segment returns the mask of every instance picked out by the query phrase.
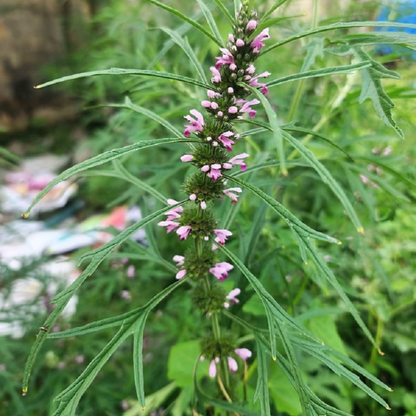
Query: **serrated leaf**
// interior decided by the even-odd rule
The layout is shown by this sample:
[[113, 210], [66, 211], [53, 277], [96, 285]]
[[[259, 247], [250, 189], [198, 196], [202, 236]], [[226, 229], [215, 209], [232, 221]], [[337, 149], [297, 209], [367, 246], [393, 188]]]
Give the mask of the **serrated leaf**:
[[305, 238], [302, 234], [299, 234], [305, 245], [309, 253], [310, 257], [316, 266], [319, 270], [326, 278], [344, 302], [346, 305], [349, 311], [357, 323], [361, 328], [367, 337], [374, 346], [376, 348], [380, 351], [373, 337], [365, 324], [359, 314], [357, 310], [350, 300], [341, 286], [338, 282], [335, 276], [325, 262], [321, 257], [309, 239]]
[[161, 28], [164, 32], [168, 34], [172, 39], [185, 53], [189, 58], [191, 62], [195, 68], [202, 82], [207, 83], [208, 82], [203, 69], [195, 53], [188, 43], [187, 38], [182, 38], [177, 32], [172, 30], [168, 28]]
[[361, 61], [366, 61], [371, 63], [371, 67], [363, 70], [361, 74], [363, 83], [359, 100], [360, 104], [369, 98], [372, 102], [375, 110], [380, 119], [388, 126], [394, 129], [401, 138], [404, 138], [403, 132], [396, 124], [392, 116], [392, 109], [394, 108], [394, 104], [386, 93], [382, 85], [381, 80], [384, 78], [400, 79], [400, 75], [393, 71], [388, 70], [382, 65], [373, 59], [365, 52], [359, 48], [354, 48], [354, 51]]
[[24, 218], [28, 217], [32, 208], [57, 184], [70, 178], [78, 173], [99, 165], [103, 164], [137, 150], [160, 145], [184, 142], [190, 141], [186, 139], [174, 138], [164, 138], [147, 141], [142, 141], [126, 146], [108, 151], [87, 160], [71, 167], [63, 172], [51, 181], [35, 198], [23, 216]]
[[311, 228], [305, 224], [289, 211], [281, 204], [276, 200], [268, 195], [260, 189], [241, 179], [234, 176], [223, 175], [228, 179], [246, 189], [256, 195], [261, 199], [280, 216], [287, 222], [290, 227], [296, 226], [303, 230], [306, 234], [313, 238], [315, 238], [324, 241], [338, 244], [340, 242], [338, 240], [325, 234], [319, 232]]
[[324, 183], [326, 183], [341, 202], [351, 220], [359, 233], [363, 233], [364, 231], [363, 227], [351, 203], [343, 190], [325, 167], [321, 163], [311, 151], [304, 146], [301, 142], [297, 140], [287, 132], [283, 132], [283, 136], [311, 165], [319, 175]]
[[[92, 261], [76, 280], [67, 288], [56, 296], [53, 301], [57, 303], [54, 310], [47, 318], [42, 327], [48, 331], [40, 330], [36, 339], [32, 347], [26, 363], [24, 373], [22, 385], [22, 390], [24, 395], [27, 393], [30, 376], [37, 356], [47, 336], [49, 329], [53, 327], [56, 321], [74, 293], [82, 284], [98, 267], [105, 258], [109, 255], [111, 251], [134, 234], [137, 230], [166, 212], [176, 206], [168, 206], [159, 210], [126, 229], [115, 238], [98, 249], [94, 250], [91, 255]], [[177, 206], [181, 205], [180, 202]]]
[[118, 68], [112, 68], [107, 70], [101, 70], [85, 72], [71, 75], [59, 78], [36, 86], [35, 88], [38, 89], [50, 86], [56, 84], [76, 79], [85, 78], [93, 76], [104, 75], [137, 75], [153, 77], [173, 80], [183, 82], [189, 84], [198, 86], [206, 89], [210, 89], [212, 87], [210, 85], [202, 82], [195, 79], [179, 75], [163, 72], [151, 70], [128, 69]]
[[221, 42], [219, 42], [217, 38], [214, 36], [196, 21], [189, 18], [179, 11], [160, 2], [155, 0], [144, 0], [155, 5], [159, 7], [180, 18], [193, 26], [220, 46], [221, 46]]
[[223, 46], [223, 40], [220, 34], [214, 18], [212, 14], [208, 8], [204, 3], [202, 0], [197, 0], [198, 3], [202, 11], [211, 30], [217, 42], [220, 46]]
[[355, 64], [324, 68], [323, 69], [311, 70], [287, 76], [273, 80], [267, 83], [267, 86], [270, 88], [280, 85], [287, 82], [292, 82], [298, 80], [319, 77], [336, 74], [340, 74], [344, 73], [347, 74], [356, 71], [362, 71], [366, 68], [368, 68], [372, 65], [367, 61], [365, 61]]
[[363, 21], [361, 22], [341, 22], [329, 25], [324, 26], [320, 26], [312, 29], [300, 32], [295, 35], [289, 37], [270, 46], [259, 54], [262, 55], [278, 47], [296, 40], [301, 39], [305, 37], [334, 30], [338, 30], [342, 29], [360, 27], [385, 27], [404, 28], [402, 29], [411, 28], [416, 29], [416, 24], [399, 23], [393, 22]]
[[261, 413], [262, 416], [270, 416], [270, 405], [269, 390], [267, 357], [263, 348], [261, 344], [256, 340], [256, 346], [258, 365], [258, 373], [256, 389], [254, 395], [254, 403], [258, 400], [260, 401]]

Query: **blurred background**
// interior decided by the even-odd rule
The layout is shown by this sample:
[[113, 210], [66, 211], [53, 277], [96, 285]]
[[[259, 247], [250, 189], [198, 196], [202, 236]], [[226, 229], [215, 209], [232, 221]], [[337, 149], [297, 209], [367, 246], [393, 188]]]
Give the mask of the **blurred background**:
[[[76, 259], [159, 206], [134, 184], [135, 177], [145, 181], [167, 196], [181, 199], [180, 185], [188, 168], [178, 163], [181, 149], [160, 147], [129, 156], [116, 165], [93, 170], [56, 186], [25, 221], [19, 218], [39, 191], [62, 170], [107, 150], [151, 138], [170, 137], [161, 126], [134, 109], [134, 105], [147, 108], [181, 129], [184, 115], [202, 99], [200, 90], [162, 80], [112, 76], [83, 79], [38, 90], [32, 86], [69, 74], [113, 67], [151, 69], [195, 76], [187, 58], [160, 27], [174, 29], [187, 38], [207, 72], [217, 53], [217, 46], [202, 39], [199, 32], [149, 3], [137, 0], [0, 0], [0, 416], [51, 415], [54, 409], [53, 397], [72, 382], [112, 335], [111, 329], [82, 337], [47, 341], [38, 358], [28, 396], [22, 399], [20, 388], [24, 365], [36, 333], [53, 307], [49, 301], [80, 274]], [[362, 80], [359, 74], [314, 79], [273, 88], [268, 95], [282, 124], [296, 120], [304, 127], [318, 131], [350, 155], [354, 162], [326, 142], [310, 138], [308, 145], [346, 190], [365, 227], [367, 234], [358, 237], [335, 197], [309, 168], [292, 168], [288, 178], [275, 180], [266, 172], [255, 177], [256, 184], [266, 190], [279, 189], [280, 200], [308, 224], [344, 241], [343, 247], [322, 247], [327, 261], [359, 309], [386, 354], [383, 358], [374, 351], [331, 289], [302, 263], [291, 234], [259, 203], [243, 197], [235, 220], [236, 238], [232, 247], [253, 271], [258, 268], [261, 281], [285, 309], [302, 320], [302, 313], [315, 309], [320, 312], [301, 321], [329, 345], [352, 358], [395, 389], [387, 398], [393, 410], [389, 412], [308, 357], [300, 361], [305, 378], [316, 393], [345, 411], [366, 416], [416, 416], [416, 317], [415, 168], [416, 82], [415, 51], [387, 45], [368, 48], [370, 54], [388, 69], [399, 72], [403, 78], [382, 80], [385, 90], [396, 105], [393, 115], [407, 137], [402, 141], [377, 117], [370, 102], [358, 104]], [[192, 365], [186, 375], [186, 356], [194, 352], [205, 321], [194, 313], [189, 297], [177, 295], [164, 302], [149, 319], [145, 335], [146, 394], [154, 394], [152, 405], [143, 413], [136, 402], [131, 359], [132, 343], [126, 343], [110, 360], [80, 403], [78, 415], [191, 415], [189, 404], [192, 392]], [[140, 306], [173, 281], [173, 272], [167, 263], [177, 251], [175, 238], [167, 238], [154, 226], [141, 231], [103, 264], [69, 303], [54, 332], [121, 313]], [[416, 1], [292, 0], [274, 14], [283, 19], [271, 29], [273, 41], [310, 27], [314, 9], [317, 3], [319, 26], [336, 22], [380, 19], [416, 23]], [[260, 72], [269, 70], [273, 79], [300, 71], [311, 38], [277, 49], [259, 61]], [[270, 382], [274, 415], [297, 415], [301, 412], [295, 394], [281, 373], [271, 373]], [[261, 161], [276, 157], [269, 137], [254, 136], [246, 141], [246, 151]], [[254, 321], [263, 322], [261, 306], [247, 287], [240, 310]], [[195, 19], [203, 21], [196, 2], [163, 1]], [[316, 68], [349, 63], [330, 53], [316, 57]], [[256, 224], [264, 221], [254, 253], [247, 253], [245, 241], [253, 237], [253, 217]], [[227, 20], [208, 2], [224, 38], [229, 32]], [[323, 35], [333, 40], [348, 34], [347, 30]], [[151, 251], [154, 261], [144, 261], [146, 248]], [[256, 1], [263, 12], [272, 2]], [[267, 268], [258, 266], [267, 252]], [[361, 33], [371, 30], [362, 28], [352, 32]], [[255, 386], [255, 376], [248, 382]]]

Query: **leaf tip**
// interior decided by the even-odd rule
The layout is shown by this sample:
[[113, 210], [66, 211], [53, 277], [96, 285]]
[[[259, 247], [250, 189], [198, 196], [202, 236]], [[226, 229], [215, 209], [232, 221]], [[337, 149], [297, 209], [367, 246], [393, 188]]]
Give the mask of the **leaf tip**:
[[361, 225], [360, 227], [357, 227], [357, 232], [362, 235], [364, 235], [364, 229]]
[[287, 177], [288, 175], [288, 171], [286, 169], [282, 169], [282, 171], [281, 171], [283, 175], [283, 176]]
[[388, 410], [393, 410], [390, 408], [391, 407], [387, 405], [386, 408]]
[[25, 386], [22, 390], [22, 396], [26, 396], [27, 394], [28, 388], [26, 387]]
[[144, 407], [142, 407], [141, 411], [142, 409], [142, 412], [145, 412], [146, 408]]
[[338, 239], [337, 244], [338, 245], [342, 245], [343, 244], [341, 240], [340, 242]]
[[29, 217], [30, 213], [28, 210], [27, 212], [26, 212], [23, 214], [21, 214], [21, 218], [23, 219], [27, 219]]
[[278, 359], [274, 356], [272, 356], [273, 361], [276, 361]]
[[390, 392], [390, 393], [394, 391], [394, 390], [390, 388], [389, 387], [388, 392]]
[[379, 355], [383, 356], [386, 354], [384, 352], [379, 349], [378, 351]]
[[304, 261], [304, 264], [307, 265], [308, 265], [308, 261]]
[[38, 85], [33, 86], [34, 89], [40, 89], [42, 86], [40, 84]]

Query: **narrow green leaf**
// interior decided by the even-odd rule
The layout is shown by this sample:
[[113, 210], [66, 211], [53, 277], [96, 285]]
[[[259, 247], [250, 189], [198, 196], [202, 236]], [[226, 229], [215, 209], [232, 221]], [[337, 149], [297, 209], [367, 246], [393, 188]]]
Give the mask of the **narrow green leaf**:
[[144, 115], [152, 119], [162, 125], [176, 136], [179, 138], [183, 138], [183, 134], [175, 127], [164, 118], [149, 110], [143, 107], [137, 105], [132, 102], [129, 97], [125, 97], [124, 104], [105, 104], [109, 107], [120, 108], [126, 108], [136, 112]]
[[278, 0], [266, 13], [262, 16], [261, 21], [263, 21], [269, 17], [275, 10], [290, 0]]
[[100, 165], [140, 149], [166, 144], [186, 142], [190, 142], [188, 139], [180, 138], [163, 138], [149, 141], [142, 141], [126, 146], [108, 151], [87, 160], [71, 167], [63, 172], [54, 179], [40, 192], [38, 194], [27, 210], [23, 215], [24, 219], [28, 217], [32, 208], [57, 184], [68, 179], [72, 176], [78, 173], [99, 165]]
[[254, 186], [249, 183], [238, 178], [234, 176], [225, 175], [228, 179], [246, 189], [250, 191], [264, 201], [268, 205], [280, 216], [286, 221], [291, 228], [296, 226], [303, 230], [306, 234], [313, 238], [332, 243], [340, 244], [340, 242], [336, 239], [313, 229], [308, 226], [301, 221], [276, 200], [265, 193], [260, 189]]
[[212, 14], [202, 0], [197, 0], [198, 3], [206, 19], [209, 26], [219, 45], [222, 46], [224, 45], [223, 40], [221, 36], [217, 26], [214, 18]]
[[371, 65], [368, 61], [364, 61], [359, 63], [349, 65], [333, 67], [323, 68], [324, 69], [311, 70], [300, 73], [287, 76], [273, 80], [267, 83], [267, 86], [270, 88], [285, 83], [303, 79], [319, 77], [336, 74], [346, 73], [347, 74], [359, 70], [363, 70], [370, 67]]
[[268, 383], [268, 372], [267, 357], [263, 347], [256, 339], [256, 346], [258, 365], [258, 373], [256, 389], [254, 395], [254, 401], [255, 403], [259, 398], [261, 410], [261, 416], [271, 416], [270, 409], [270, 401]]
[[154, 77], [174, 80], [201, 87], [206, 89], [210, 89], [212, 87], [210, 85], [197, 80], [179, 75], [163, 72], [151, 70], [128, 69], [116, 68], [112, 68], [107, 70], [101, 70], [85, 72], [71, 75], [59, 78], [36, 86], [34, 87], [37, 89], [43, 88], [52, 85], [76, 79], [85, 78], [93, 76], [102, 75], [138, 75]]
[[366, 61], [371, 63], [371, 67], [362, 71], [361, 75], [363, 83], [361, 93], [359, 98], [359, 102], [362, 103], [368, 99], [372, 101], [375, 110], [380, 119], [388, 126], [394, 129], [399, 136], [404, 139], [404, 135], [402, 131], [397, 125], [392, 116], [392, 109], [394, 108], [394, 104], [385, 91], [382, 85], [381, 80], [385, 78], [399, 79], [400, 75], [393, 71], [386, 69], [384, 66], [373, 59], [365, 52], [359, 48], [354, 48], [354, 51], [361, 61]]
[[305, 245], [309, 253], [310, 257], [313, 261], [316, 266], [320, 271], [327, 279], [344, 302], [346, 305], [349, 311], [363, 331], [367, 337], [374, 346], [382, 354], [374, 339], [372, 335], [363, 321], [360, 316], [357, 310], [348, 297], [337, 280], [335, 276], [325, 262], [321, 257], [309, 239], [301, 234], [299, 234]]
[[311, 165], [322, 179], [324, 183], [326, 183], [341, 202], [358, 232], [362, 234], [364, 230], [351, 203], [340, 186], [325, 167], [321, 163], [311, 151], [304, 146], [301, 142], [297, 140], [287, 132], [283, 132], [283, 135], [289, 142]]
[[113, 160], [113, 165], [116, 172], [124, 179], [128, 181], [139, 188], [147, 192], [163, 203], [166, 204], [167, 198], [151, 186], [146, 183], [147, 182], [142, 181], [128, 171], [119, 160]]
[[416, 29], [416, 24], [389, 22], [362, 21], [363, 22], [341, 22], [329, 25], [323, 26], [319, 26], [315, 28], [297, 33], [296, 35], [291, 36], [276, 43], [267, 48], [259, 54], [264, 54], [278, 47], [293, 41], [309, 36], [328, 31], [348, 28], [361, 27], [384, 27], [407, 28], [411, 28]]
[[224, 5], [222, 1], [220, 0], [214, 0], [217, 5], [228, 19], [232, 25], [234, 24], [234, 20], [231, 14], [228, 10]]
[[[243, 274], [245, 276], [256, 293], [261, 299], [265, 309], [270, 311], [275, 320], [277, 320], [281, 323], [284, 323], [298, 332], [303, 335], [305, 335], [315, 340], [317, 339], [312, 335], [303, 327], [298, 324], [276, 301], [267, 291], [260, 282], [241, 261], [240, 259], [224, 246], [218, 245], [219, 249], [224, 252]], [[274, 328], [269, 328], [270, 338], [274, 337]]]
[[219, 42], [217, 38], [214, 36], [202, 26], [194, 20], [193, 20], [189, 18], [179, 11], [160, 2], [155, 0], [145, 0], [163, 9], [187, 22], [193, 26], [212, 40], [220, 46], [221, 46], [222, 42]]
[[[296, 18], [302, 17], [305, 15], [300, 14], [299, 15], [285, 16], [277, 17], [266, 20], [265, 21], [263, 17], [260, 23], [255, 31], [251, 36], [251, 38], [261, 32], [264, 28], [269, 28], [277, 23], [279, 23], [283, 21]], [[287, 1], [289, 0], [284, 0]]]
[[273, 134], [274, 138], [276, 142], [277, 151], [280, 162], [280, 168], [283, 175], [287, 177], [288, 173], [286, 167], [285, 160], [285, 156], [283, 144], [282, 134], [282, 130], [279, 125], [275, 111], [272, 108], [269, 102], [261, 92], [255, 88], [249, 86], [245, 86], [248, 88], [255, 94], [262, 104], [266, 112]]
[[137, 397], [140, 405], [144, 408], [145, 406], [144, 380], [143, 367], [143, 340], [145, 325], [149, 311], [147, 313], [143, 315], [143, 318], [137, 321], [133, 330], [134, 331], [133, 352], [133, 365], [134, 379]]
[[[83, 283], [98, 267], [101, 263], [110, 253], [113, 249], [126, 240], [140, 228], [176, 206], [167, 206], [159, 210], [126, 229], [115, 238], [98, 249], [94, 250], [91, 255], [92, 261], [76, 280], [67, 288], [56, 296], [53, 300], [56, 304], [55, 308], [43, 324], [42, 328], [46, 328], [46, 330], [40, 330], [31, 350], [25, 366], [22, 386], [23, 395], [27, 395], [28, 385], [32, 370], [37, 356], [46, 338], [49, 331], [54, 325], [63, 310], [75, 292]], [[180, 206], [183, 202], [176, 205]], [[84, 258], [88, 258], [87, 254]]]
[[168, 28], [161, 28], [164, 32], [168, 34], [172, 39], [185, 53], [189, 58], [191, 62], [195, 68], [202, 82], [207, 84], [208, 82], [203, 69], [194, 51], [190, 46], [186, 38], [182, 38], [177, 32], [172, 30]]

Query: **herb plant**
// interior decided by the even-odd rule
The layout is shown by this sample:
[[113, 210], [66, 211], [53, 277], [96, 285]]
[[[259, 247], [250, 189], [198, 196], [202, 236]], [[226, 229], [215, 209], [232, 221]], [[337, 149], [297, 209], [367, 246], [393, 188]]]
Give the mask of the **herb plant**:
[[[314, 129], [310, 129], [293, 122], [302, 88], [302, 81], [309, 78], [361, 72], [363, 84], [359, 102], [370, 99], [379, 118], [401, 137], [402, 132], [392, 117], [393, 104], [382, 87], [383, 78], [397, 79], [399, 75], [377, 62], [364, 48], [379, 43], [411, 44], [415, 40], [411, 36], [387, 32], [346, 35], [334, 41], [316, 37], [307, 46], [306, 58], [299, 73], [264, 82], [271, 74], [268, 70], [260, 72], [253, 63], [272, 52], [279, 63], [279, 47], [294, 41], [327, 32], [358, 27], [413, 27], [412, 25], [381, 22], [348, 22], [317, 26], [317, 13], [311, 28], [274, 43], [270, 40], [269, 27], [281, 20], [270, 16], [288, 0], [281, 0], [267, 11], [258, 15], [253, 1], [235, 2], [233, 15], [221, 0], [214, 1], [233, 28], [225, 45], [210, 9], [200, 0], [196, 0], [210, 29], [177, 10], [155, 0], [146, 0], [182, 19], [217, 45], [221, 53], [210, 68], [212, 76], [209, 82], [200, 60], [185, 38], [168, 28], [164, 30], [188, 57], [200, 79], [149, 69], [118, 69], [100, 70], [72, 75], [43, 84], [39, 88], [70, 80], [98, 75], [144, 76], [172, 80], [206, 90], [207, 96], [200, 101], [201, 108], [189, 110], [183, 134], [172, 124], [149, 109], [137, 106], [128, 97], [123, 105], [156, 121], [175, 137], [144, 140], [105, 152], [64, 171], [41, 192], [25, 214], [57, 183], [112, 160], [113, 176], [126, 178], [152, 197], [152, 205], [164, 204], [104, 245], [82, 256], [81, 262], [90, 261], [76, 281], [54, 298], [55, 308], [42, 326], [28, 359], [23, 384], [23, 395], [27, 393], [30, 376], [39, 350], [46, 339], [68, 338], [114, 327], [115, 334], [73, 383], [55, 398], [59, 403], [54, 415], [75, 415], [78, 403], [105, 364], [127, 339], [132, 335], [134, 379], [138, 401], [141, 407], [146, 408], [145, 381], [143, 370], [143, 335], [149, 314], [169, 296], [188, 296], [192, 301], [192, 313], [201, 318], [199, 353], [193, 364], [193, 397], [187, 401], [194, 415], [217, 414], [270, 415], [277, 404], [270, 401], [269, 378], [273, 366], [277, 366], [296, 392], [303, 415], [345, 415], [350, 414], [322, 400], [305, 379], [300, 358], [306, 353], [338, 375], [344, 377], [388, 410], [388, 403], [359, 376], [390, 392], [390, 387], [340, 351], [323, 343], [319, 336], [296, 319], [279, 303], [253, 271], [273, 273], [268, 264], [278, 254], [276, 250], [269, 251], [266, 256], [255, 256], [252, 252], [259, 239], [274, 239], [270, 232], [262, 232], [266, 218], [266, 208], [280, 220], [279, 231], [288, 244], [297, 243], [302, 261], [316, 284], [326, 292], [328, 283], [337, 294], [376, 351], [382, 354], [375, 339], [317, 247], [319, 241], [325, 248], [330, 244], [341, 245], [342, 231], [336, 238], [313, 228], [282, 204], [281, 184], [288, 186], [300, 169], [310, 166], [338, 199], [359, 234], [364, 234], [364, 229], [346, 192], [314, 153], [306, 145], [314, 137], [329, 142]], [[155, 221], [170, 234], [167, 238], [185, 240], [172, 255], [176, 267], [162, 258], [154, 241], [149, 241], [149, 248], [137, 247], [143, 259], [158, 262], [175, 274], [177, 281], [162, 290], [145, 305], [122, 314], [60, 332], [50, 332], [60, 314], [73, 295], [107, 258], [123, 244], [131, 245], [130, 237], [139, 229]], [[188, 147], [179, 164], [189, 164], [193, 167], [176, 195], [162, 195], [157, 188], [130, 174], [119, 161], [132, 152], [156, 146], [179, 145]], [[301, 81], [285, 121], [265, 97], [271, 89], [291, 81]], [[239, 231], [233, 224], [238, 208], [258, 198], [263, 206], [254, 205], [252, 226], [246, 238], [240, 239], [239, 256], [227, 247]], [[149, 411], [172, 398], [174, 389], [168, 386], [148, 397]], [[316, 69], [310, 69], [324, 53], [344, 59], [350, 59], [351, 63]], [[261, 310], [259, 319], [246, 320], [244, 300]], [[239, 287], [227, 287], [227, 278], [235, 273], [247, 280], [239, 279]], [[348, 84], [331, 105], [330, 112], [335, 112], [347, 92]], [[259, 136], [267, 138], [265, 153], [252, 141]], [[257, 380], [254, 392], [247, 380], [257, 367]], [[255, 177], [259, 171], [267, 172], [267, 179], [262, 185]], [[261, 104], [268, 121], [260, 121], [257, 112]], [[246, 139], [253, 152], [239, 151]], [[296, 134], [306, 134], [304, 141], [296, 138]], [[177, 403], [182, 397], [183, 391], [175, 396]], [[277, 151], [278, 160], [269, 158]], [[187, 196], [178, 202], [181, 193]], [[253, 129], [244, 130], [245, 123]], [[345, 164], [352, 163], [347, 155]], [[248, 296], [254, 290], [255, 297]]]

